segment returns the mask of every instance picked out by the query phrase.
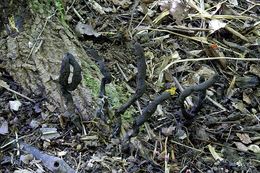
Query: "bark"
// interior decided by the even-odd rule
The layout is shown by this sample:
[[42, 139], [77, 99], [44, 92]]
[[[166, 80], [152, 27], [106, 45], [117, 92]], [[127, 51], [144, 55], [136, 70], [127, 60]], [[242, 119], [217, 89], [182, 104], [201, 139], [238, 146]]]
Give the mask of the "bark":
[[[8, 36], [0, 40], [0, 67], [6, 69], [18, 84], [23, 88], [22, 93], [23, 94], [32, 98], [41, 97], [47, 99], [44, 103], [50, 112], [57, 112], [64, 113], [66, 108], [64, 105], [60, 92], [60, 88], [58, 83], [58, 79], [63, 56], [67, 51], [74, 55], [76, 59], [80, 64], [84, 74], [91, 73], [90, 75], [99, 81], [98, 77], [100, 76], [99, 71], [95, 71], [91, 66], [93, 63], [88, 56], [73, 33], [67, 29], [66, 30], [54, 16], [48, 20], [44, 17], [40, 17], [39, 15], [28, 14], [23, 16], [23, 23], [16, 36]], [[72, 92], [74, 101], [75, 104], [82, 114], [84, 119], [88, 119], [89, 115], [93, 115], [95, 104], [95, 102], [92, 97], [91, 90], [84, 83], [84, 75], [83, 76], [83, 80], [75, 91]]]

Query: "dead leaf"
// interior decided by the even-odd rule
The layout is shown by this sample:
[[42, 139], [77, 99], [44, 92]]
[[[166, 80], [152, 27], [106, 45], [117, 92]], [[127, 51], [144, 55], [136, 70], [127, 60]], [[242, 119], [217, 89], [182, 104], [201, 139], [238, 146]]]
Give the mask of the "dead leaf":
[[31, 171], [24, 169], [18, 169], [20, 170], [15, 170], [14, 173], [31, 173]]
[[258, 65], [254, 64], [253, 63], [250, 67], [250, 68], [249, 72], [259, 77], [260, 77], [260, 67]]
[[236, 146], [240, 151], [245, 151], [243, 152], [248, 151], [248, 147], [243, 144], [244, 143], [238, 142], [234, 142], [234, 143]]
[[4, 118], [0, 117], [0, 134], [3, 135], [8, 134], [8, 123], [5, 119], [4, 121]]
[[130, 8], [129, 7], [132, 3], [132, 1], [128, 0], [112, 0], [113, 4], [116, 5], [117, 5], [123, 8], [124, 9]]
[[216, 152], [214, 147], [212, 147], [209, 143], [208, 147], [211, 154], [215, 160], [217, 160], [222, 161], [223, 159], [224, 158], [220, 157], [220, 155]]
[[93, 0], [88, 1], [90, 2], [90, 4], [94, 10], [101, 14], [105, 14], [105, 12], [102, 6], [95, 1]]
[[227, 24], [219, 20], [215, 19], [214, 19], [210, 21], [209, 22], [209, 29], [211, 29], [210, 34], [211, 32], [211, 34], [220, 29], [225, 27], [226, 25]]
[[247, 104], [251, 104], [251, 100], [249, 96], [244, 92], [243, 93], [243, 101], [247, 103]]
[[46, 139], [44, 140], [48, 139], [49, 140], [55, 138], [60, 137], [60, 134], [58, 133], [56, 128], [40, 128], [40, 130], [42, 133], [41, 139]]
[[230, 4], [234, 6], [238, 6], [238, 1], [236, 0], [228, 0]]
[[26, 155], [21, 155], [20, 157], [20, 161], [21, 161], [25, 164], [29, 164], [31, 160], [32, 162], [33, 158], [33, 155], [31, 154], [24, 154]]
[[233, 102], [232, 101], [232, 106], [240, 111], [244, 113], [248, 112], [248, 111], [245, 106], [243, 102], [244, 101], [238, 100]]
[[197, 127], [195, 128], [196, 134], [196, 136], [200, 139], [207, 141], [209, 140], [209, 135], [206, 131], [206, 127], [204, 126], [199, 126], [201, 127]]
[[233, 95], [234, 93], [234, 89], [236, 78], [236, 76], [233, 76], [232, 81], [231, 81], [226, 93], [226, 97], [230, 99]]
[[9, 85], [5, 82], [6, 81], [0, 80], [0, 86], [5, 88], [8, 89], [9, 89]]
[[14, 101], [9, 101], [9, 105], [11, 110], [16, 111], [18, 111], [20, 106], [22, 105], [20, 101], [16, 100]]
[[75, 29], [79, 34], [91, 36], [99, 37], [101, 34], [95, 31], [91, 25], [83, 24], [82, 22], [78, 22], [78, 24], [77, 24]]
[[260, 147], [257, 145], [253, 144], [248, 146], [248, 150], [249, 150], [255, 153], [260, 153]]
[[161, 10], [164, 11], [169, 11], [169, 14], [175, 19], [178, 24], [181, 24], [181, 22], [184, 18], [186, 14], [185, 13], [185, 7], [181, 0], [161, 0], [163, 1], [159, 1], [158, 5], [159, 5]]
[[12, 109], [14, 111], [18, 111], [20, 106], [22, 106], [22, 103], [18, 100], [14, 100], [16, 101], [9, 101], [10, 109]]
[[166, 135], [164, 136], [169, 136], [173, 135], [173, 131], [177, 128], [171, 125], [170, 127], [166, 128], [162, 128], [162, 134]]
[[179, 128], [178, 130], [177, 128], [177, 131], [175, 135], [178, 139], [183, 140], [188, 137], [187, 136], [187, 135], [185, 131]]
[[244, 133], [245, 134], [237, 133], [235, 134], [240, 138], [241, 142], [245, 143], [243, 144], [248, 144], [252, 143], [252, 142], [248, 134]]

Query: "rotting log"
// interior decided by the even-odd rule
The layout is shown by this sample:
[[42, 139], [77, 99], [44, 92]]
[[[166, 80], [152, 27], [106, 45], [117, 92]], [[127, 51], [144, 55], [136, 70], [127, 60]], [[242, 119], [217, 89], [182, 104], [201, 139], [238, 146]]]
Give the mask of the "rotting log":
[[[83, 69], [83, 79], [87, 72], [92, 74], [89, 74], [99, 82], [100, 71], [94, 71], [90, 66], [94, 64], [73, 34], [69, 29], [63, 27], [60, 23], [54, 16], [49, 18], [35, 14], [31, 14], [28, 10], [25, 9], [16, 11], [19, 13], [23, 10], [23, 14], [9, 14], [18, 16], [22, 18], [22, 25], [17, 23], [18, 32], [14, 35], [10, 34], [3, 34], [6, 30], [2, 27], [0, 45], [0, 58], [1, 68], [6, 70], [14, 80], [14, 81], [22, 87], [21, 93], [33, 99], [39, 98], [46, 107], [50, 113], [64, 113], [66, 109], [63, 99], [62, 100], [59, 84], [59, 76], [62, 60], [65, 53], [68, 52], [72, 54]], [[78, 86], [72, 93], [74, 102], [83, 119], [89, 119], [95, 111], [95, 102], [91, 92], [91, 88], [85, 85], [84, 80]]]

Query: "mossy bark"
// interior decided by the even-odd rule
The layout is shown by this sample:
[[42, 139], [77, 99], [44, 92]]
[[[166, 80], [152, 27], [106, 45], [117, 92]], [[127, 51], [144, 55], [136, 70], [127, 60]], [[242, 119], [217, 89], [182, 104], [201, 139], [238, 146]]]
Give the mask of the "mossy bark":
[[[99, 84], [100, 72], [93, 68], [94, 64], [90, 59], [73, 33], [68, 29], [63, 27], [58, 20], [54, 17], [47, 19], [47, 17], [39, 17], [41, 16], [36, 14], [34, 15], [30, 14], [23, 18], [23, 24], [20, 26], [19, 31], [16, 35], [10, 35], [0, 40], [0, 59], [1, 67], [5, 69], [23, 89], [21, 93], [32, 98], [47, 98], [44, 103], [51, 112], [64, 112], [66, 108], [64, 105], [59, 89], [58, 79], [61, 63], [63, 56], [67, 51], [73, 54], [81, 66], [83, 71], [83, 80], [76, 90], [72, 92], [74, 101], [75, 104], [82, 114], [84, 119], [87, 119], [95, 113], [95, 101], [93, 98], [92, 90], [97, 90], [97, 88], [90, 88], [88, 78], [90, 75], [92, 81]], [[11, 14], [17, 16], [22, 14]], [[98, 85], [92, 85], [95, 87]]]

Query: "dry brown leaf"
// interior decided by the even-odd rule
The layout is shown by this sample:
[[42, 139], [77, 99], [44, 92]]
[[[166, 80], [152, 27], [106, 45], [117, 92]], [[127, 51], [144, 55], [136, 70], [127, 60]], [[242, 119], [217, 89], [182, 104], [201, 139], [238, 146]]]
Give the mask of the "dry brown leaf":
[[251, 100], [249, 96], [244, 92], [243, 93], [243, 101], [247, 103], [247, 104], [251, 104]]
[[234, 142], [234, 143], [239, 150], [242, 151], [248, 151], [248, 147], [243, 144], [244, 143], [238, 142]]
[[161, 10], [163, 11], [168, 10], [170, 15], [175, 19], [176, 19], [176, 21], [179, 25], [181, 22], [181, 20], [183, 20], [185, 16], [185, 7], [181, 0], [163, 0], [159, 1], [158, 5], [159, 5]]
[[258, 154], [259, 152], [260, 154], [260, 147], [257, 145], [253, 144], [248, 146], [248, 150], [252, 151], [253, 152]]
[[245, 143], [243, 144], [248, 144], [252, 143], [252, 142], [248, 134], [244, 133], [243, 134], [239, 133], [236, 133], [236, 135], [240, 138], [241, 142]]
[[173, 135], [173, 131], [177, 128], [173, 126], [171, 126], [167, 128], [162, 128], [162, 132], [165, 136], [169, 136]]
[[92, 36], [92, 35], [96, 37], [99, 37], [101, 34], [95, 31], [91, 25], [83, 24], [82, 22], [78, 22], [78, 24], [76, 26], [75, 30], [80, 34], [85, 35]]
[[129, 7], [132, 3], [132, 1], [130, 0], [112, 0], [113, 4], [116, 5], [120, 6], [124, 9], [129, 8]]
[[217, 160], [222, 161], [223, 159], [215, 150], [215, 148], [209, 144], [208, 147], [209, 150], [214, 159]]
[[3, 135], [8, 134], [8, 123], [5, 119], [4, 121], [4, 118], [0, 117], [1, 118], [0, 121], [0, 134]]
[[260, 76], [260, 67], [258, 65], [254, 64], [253, 63], [250, 67], [250, 68], [249, 72], [253, 74], [258, 76], [259, 78]]
[[214, 19], [210, 21], [209, 22], [209, 29], [211, 29], [211, 33], [210, 31], [211, 34], [220, 29], [225, 27], [226, 25], [227, 24], [219, 20], [215, 19]]

